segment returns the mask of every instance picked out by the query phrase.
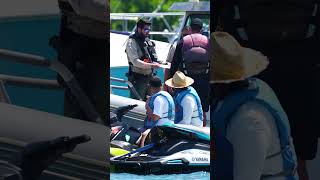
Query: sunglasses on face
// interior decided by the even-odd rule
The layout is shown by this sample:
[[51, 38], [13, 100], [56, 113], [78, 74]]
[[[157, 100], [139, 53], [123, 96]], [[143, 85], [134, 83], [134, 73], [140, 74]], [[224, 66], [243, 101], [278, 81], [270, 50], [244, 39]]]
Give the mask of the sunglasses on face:
[[144, 30], [143, 28], [144, 32], [150, 32], [152, 30], [149, 28], [144, 28]]

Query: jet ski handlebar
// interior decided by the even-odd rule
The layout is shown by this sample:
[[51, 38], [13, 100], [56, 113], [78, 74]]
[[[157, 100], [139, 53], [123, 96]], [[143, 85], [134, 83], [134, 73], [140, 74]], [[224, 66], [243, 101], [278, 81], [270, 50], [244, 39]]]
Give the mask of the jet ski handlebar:
[[122, 106], [116, 109], [114, 112], [116, 114], [118, 121], [120, 121], [121, 123], [123, 115], [130, 111], [131, 110], [138, 106], [137, 104], [133, 104], [133, 105]]
[[72, 137], [61, 137], [51, 140], [32, 143], [27, 145], [21, 154], [20, 161], [18, 165], [22, 170], [23, 179], [37, 179], [41, 175], [42, 171], [55, 161], [65, 153], [72, 152], [78, 144], [87, 142], [91, 140], [90, 136], [84, 134], [84, 135]]
[[139, 154], [158, 146], [163, 144], [167, 142], [169, 140], [165, 137], [156, 142], [148, 144], [149, 145], [144, 146], [133, 151], [128, 153], [114, 158], [114, 159], [119, 160], [125, 160], [130, 157], [134, 154], [139, 153]]

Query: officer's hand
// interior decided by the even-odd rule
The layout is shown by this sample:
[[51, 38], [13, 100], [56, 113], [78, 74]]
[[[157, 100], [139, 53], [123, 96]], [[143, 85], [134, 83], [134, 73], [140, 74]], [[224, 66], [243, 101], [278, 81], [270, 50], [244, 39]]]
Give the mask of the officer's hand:
[[160, 64], [158, 63], [154, 63], [150, 64], [151, 67], [155, 69], [159, 68], [160, 66]]

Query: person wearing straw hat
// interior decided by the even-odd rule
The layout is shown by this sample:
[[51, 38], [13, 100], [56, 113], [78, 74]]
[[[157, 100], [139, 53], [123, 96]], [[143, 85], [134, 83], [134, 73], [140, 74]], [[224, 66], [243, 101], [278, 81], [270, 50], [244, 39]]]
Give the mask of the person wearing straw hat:
[[198, 94], [195, 89], [190, 86], [194, 83], [193, 79], [189, 77], [184, 75], [181, 71], [176, 71], [172, 78], [168, 79], [165, 83], [169, 87], [173, 88], [174, 98], [175, 98], [176, 112], [174, 123], [177, 124], [185, 124], [192, 125], [200, 127], [202, 127], [203, 123], [203, 112], [200, 98]]
[[210, 70], [210, 83], [214, 96], [211, 105], [211, 116], [212, 122], [211, 126], [214, 128], [215, 136], [216, 159], [213, 175], [216, 179], [233, 180], [257, 180], [261, 179], [280, 180], [297, 180], [296, 168], [297, 164], [296, 156], [291, 136], [289, 122], [286, 114], [273, 91], [266, 83], [259, 79], [251, 78], [266, 69], [269, 63], [268, 58], [259, 52], [252, 49], [242, 47], [235, 39], [234, 37], [225, 32], [215, 32], [211, 34], [211, 49], [213, 53], [210, 59], [212, 66]]
[[[212, 24], [212, 29], [220, 28], [231, 34], [243, 45], [257, 49], [269, 57], [271, 61], [270, 65], [267, 70], [260, 73], [257, 77], [268, 83], [273, 88], [289, 118], [293, 140], [298, 160], [298, 172], [300, 180], [309, 180], [308, 170], [312, 165], [306, 162], [317, 159], [318, 144], [320, 124], [319, 118], [320, 92], [320, 56], [319, 50], [320, 40], [320, 1], [309, 0], [285, 1], [263, 1], [266, 3], [260, 3], [254, 0], [238, 0], [236, 1], [214, 1], [211, 11], [211, 16], [214, 20]], [[311, 179], [317, 175], [312, 174]], [[320, 179], [319, 174], [316, 179]]]

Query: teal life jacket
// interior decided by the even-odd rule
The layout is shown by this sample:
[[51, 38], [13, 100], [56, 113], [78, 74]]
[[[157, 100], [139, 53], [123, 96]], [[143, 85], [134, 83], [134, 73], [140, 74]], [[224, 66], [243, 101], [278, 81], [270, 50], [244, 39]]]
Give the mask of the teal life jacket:
[[158, 121], [162, 119], [167, 118], [172, 121], [174, 121], [175, 115], [175, 106], [174, 101], [172, 97], [168, 92], [164, 91], [160, 91], [152, 96], [151, 97], [149, 102], [148, 105], [152, 110], [153, 112], [154, 108], [154, 102], [156, 98], [156, 97], [160, 96], [164, 97], [167, 101], [169, 106], [168, 107], [168, 112], [164, 112], [163, 114], [167, 114], [167, 116], [163, 117], [157, 121], [151, 120], [152, 119], [147, 119], [146, 118], [144, 127], [148, 129], [154, 127], [158, 122]]
[[174, 123], [177, 124], [183, 119], [183, 106], [182, 108], [181, 103], [184, 97], [189, 94], [193, 96], [195, 99], [197, 104], [198, 116], [192, 118], [197, 118], [199, 117], [200, 120], [203, 121], [203, 112], [200, 98], [198, 94], [194, 88], [190, 86], [185, 90], [180, 92], [176, 95], [175, 102], [176, 107], [177, 105], [177, 109]]
[[226, 137], [226, 132], [228, 124], [232, 116], [238, 109], [242, 105], [248, 102], [255, 102], [264, 106], [272, 115], [274, 117], [278, 132], [280, 141], [281, 151], [275, 154], [268, 156], [267, 159], [278, 155], [282, 155], [283, 163], [283, 171], [275, 174], [266, 174], [261, 176], [261, 180], [268, 177], [283, 176], [288, 180], [298, 180], [296, 172], [297, 162], [296, 156], [290, 133], [290, 125], [286, 114], [273, 91], [266, 83], [258, 79], [253, 78], [248, 80], [252, 86], [239, 90], [228, 95], [211, 111], [211, 119], [214, 120], [213, 124], [215, 135], [216, 158], [213, 169], [213, 174], [216, 179], [231, 180], [233, 179], [233, 147]]

